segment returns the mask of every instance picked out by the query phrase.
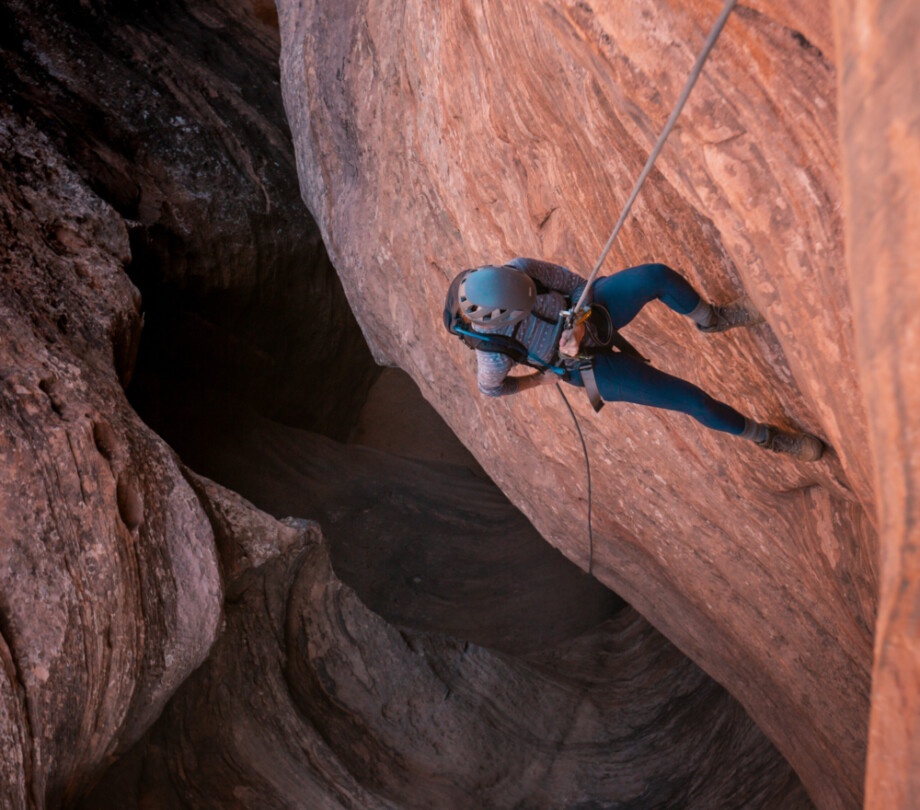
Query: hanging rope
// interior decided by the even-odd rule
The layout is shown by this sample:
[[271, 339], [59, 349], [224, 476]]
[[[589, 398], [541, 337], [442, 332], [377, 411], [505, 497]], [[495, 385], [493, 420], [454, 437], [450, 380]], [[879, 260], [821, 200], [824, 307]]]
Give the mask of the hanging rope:
[[555, 386], [561, 396], [573, 419], [583, 451], [586, 466], [587, 478], [587, 515], [589, 542], [588, 574], [593, 575], [593, 542], [592, 521], [591, 517], [592, 509], [592, 498], [591, 477], [589, 459], [587, 448], [579, 423], [573, 410], [559, 382], [555, 382]]
[[[717, 40], [737, 0], [727, 0], [711, 31], [671, 114], [648, 159], [598, 260], [576, 305], [568, 314], [571, 324], [576, 321], [599, 271], [605, 260], [641, 189], [677, 120], [701, 72], [705, 62]], [[573, 410], [561, 387], [557, 381], [556, 386], [572, 416], [584, 453], [587, 477], [587, 517], [589, 540], [588, 574], [593, 575], [592, 492], [589, 458], [587, 449], [580, 426]]]
[[682, 92], [638, 179], [610, 236], [594, 268], [588, 279], [587, 284], [573, 311], [576, 317], [581, 312], [588, 293], [635, 201], [643, 185], [677, 120], [701, 72], [705, 62], [717, 40], [737, 0], [727, 0], [694, 66]]

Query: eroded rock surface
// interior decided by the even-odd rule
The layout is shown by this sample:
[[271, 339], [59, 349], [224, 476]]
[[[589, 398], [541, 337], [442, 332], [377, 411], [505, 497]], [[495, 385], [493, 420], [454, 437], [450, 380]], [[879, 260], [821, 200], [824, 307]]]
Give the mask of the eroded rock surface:
[[154, 5], [103, 0], [49, 4], [35, 0], [12, 0], [2, 9], [4, 97], [45, 132], [99, 196], [112, 205], [128, 224], [132, 250], [131, 277], [141, 290], [147, 312], [144, 368], [218, 387], [275, 418], [345, 438], [376, 370], [313, 222], [299, 198], [290, 136], [282, 107], [277, 67], [278, 39], [268, 3], [167, 0]]
[[[897, 54], [912, 50], [917, 17], [907, 4], [837, 3], [842, 43], [832, 42], [827, 5], [753, 2], [739, 7], [607, 268], [662, 258], [720, 301], [747, 291], [768, 317], [759, 328], [705, 339], [663, 307], [650, 307], [629, 333], [660, 364], [760, 418], [819, 431], [837, 452], [811, 468], [768, 457], [671, 414], [610, 405], [599, 419], [577, 404], [593, 451], [597, 576], [626, 596], [703, 668], [698, 668], [620, 599], [558, 558], [507, 502], [467, 470], [393, 458], [272, 423], [264, 415], [345, 437], [375, 372], [296, 191], [273, 65], [277, 56], [272, 5], [260, 2], [10, 2], [0, 8], [0, 477], [0, 805], [20, 808], [71, 806], [150, 725], [223, 628], [212, 656], [179, 690], [160, 721], [105, 778], [92, 805], [451, 807], [810, 807], [797, 776], [744, 713], [744, 706], [781, 750], [821, 809], [860, 805], [876, 593], [876, 497], [884, 566], [868, 796], [871, 807], [911, 807], [916, 793], [911, 457], [913, 265], [916, 79]], [[292, 4], [281, 0], [286, 90], [303, 186], [378, 358], [404, 366], [505, 490], [562, 553], [585, 565], [583, 461], [567, 413], [553, 391], [492, 403], [477, 396], [470, 354], [442, 335], [439, 313], [445, 284], [460, 267], [526, 253], [589, 269], [677, 93], [717, 3], [649, 0], [597, 10], [582, 2]], [[183, 417], [170, 392], [209, 387], [212, 402], [185, 425], [199, 444], [180, 448], [196, 469], [220, 474], [270, 512], [322, 519], [329, 550], [313, 525], [278, 521], [181, 466], [172, 450], [134, 415], [122, 392], [134, 374], [142, 307], [124, 266], [143, 291], [150, 339], [134, 391], [153, 423]], [[847, 192], [840, 195], [833, 60], [840, 59]], [[856, 341], [843, 269], [841, 199], [846, 199]], [[875, 120], [892, 121], [878, 149]], [[221, 623], [222, 578], [231, 593]]]
[[202, 662], [216, 635], [222, 595], [212, 528], [170, 448], [140, 421], [121, 389], [132, 363], [140, 327], [139, 296], [122, 269], [129, 256], [128, 233], [120, 216], [86, 187], [45, 137], [4, 106], [0, 106], [0, 320], [0, 655], [0, 805], [6, 808], [55, 807], [73, 802], [118, 751], [134, 743], [153, 722], [176, 687]]
[[881, 592], [873, 685], [866, 806], [875, 810], [898, 810], [916, 806], [920, 798], [920, 631], [916, 619], [920, 565], [917, 553], [920, 500], [917, 488], [920, 466], [917, 438], [920, 433], [920, 337], [917, 326], [920, 309], [920, 72], [916, 44], [920, 38], [920, 9], [915, 2], [840, 1], [834, 4], [842, 40], [840, 90], [848, 262], [857, 328], [859, 365], [867, 400], [872, 443], [878, 471], [879, 516], [881, 529]]
[[[211, 522], [173, 453], [134, 413], [122, 390], [132, 380], [144, 308], [159, 305], [147, 331], [162, 334], [182, 321], [181, 334], [169, 333], [173, 354], [161, 359], [176, 375], [220, 382], [232, 367], [238, 396], [265, 411], [333, 433], [348, 431], [361, 400], [312, 399], [305, 392], [338, 384], [304, 345], [316, 333], [349, 356], [334, 371], [349, 374], [358, 392], [370, 383], [374, 369], [315, 232], [298, 196], [277, 81], [277, 35], [246, 4], [199, 4], [34, 3], [13, 1], [0, 8], [0, 153], [0, 262], [0, 387], [0, 475], [4, 480], [0, 500], [0, 691], [0, 805], [13, 808], [70, 806], [112, 760], [149, 728], [174, 690], [204, 658], [215, 636], [223, 600]], [[198, 366], [186, 367], [176, 343], [210, 349], [195, 354]], [[144, 288], [144, 303], [125, 270]]]
[[[455, 638], [395, 628], [370, 611], [333, 572], [327, 548], [315, 524], [295, 520], [269, 526], [264, 515], [206, 481], [198, 481], [219, 514], [233, 515], [232, 523], [215, 525], [218, 534], [241, 539], [224, 547], [233, 560], [258, 558], [262, 535], [280, 551], [262, 564], [240, 568], [228, 585], [227, 619], [209, 662], [189, 679], [144, 743], [124, 762], [126, 781], [112, 783], [118, 794], [101, 788], [89, 806], [104, 807], [116, 796], [124, 807], [470, 808], [651, 807], [746, 807], [795, 809], [812, 807], [791, 770], [734, 701], [628, 607], [588, 633], [523, 660], [502, 655]], [[522, 626], [533, 621], [522, 612]]]
[[[626, 331], [660, 368], [693, 381], [757, 419], [814, 430], [836, 450], [818, 465], [800, 465], [700, 427], [684, 416], [624, 405], [609, 405], [598, 418], [578, 403], [595, 460], [596, 572], [737, 697], [792, 763], [821, 808], [858, 807], [862, 797], [877, 577], [873, 470], [844, 263], [834, 64], [827, 5], [738, 7], [610, 258], [607, 271], [654, 259], [682, 270], [703, 293], [720, 302], [748, 293], [766, 317], [764, 326], [706, 338], [662, 305], [650, 306]], [[439, 317], [448, 281], [462, 268], [523, 255], [542, 257], [588, 273], [677, 96], [719, 4], [652, 0], [594, 8], [584, 2], [356, 2], [336, 5], [279, 1], [283, 87], [304, 193], [375, 355], [407, 370], [492, 477], [555, 546], [584, 567], [587, 561], [582, 460], [566, 411], [555, 392], [544, 389], [498, 403], [478, 396], [472, 355], [444, 333]]]

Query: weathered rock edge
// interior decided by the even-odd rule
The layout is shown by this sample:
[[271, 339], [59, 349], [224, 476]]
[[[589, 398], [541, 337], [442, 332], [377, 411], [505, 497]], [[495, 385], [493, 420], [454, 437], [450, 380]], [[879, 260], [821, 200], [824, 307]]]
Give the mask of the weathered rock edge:
[[122, 269], [130, 257], [124, 220], [84, 185], [43, 135], [0, 104], [0, 242], [3, 246], [0, 282], [0, 518], [0, 654], [3, 664], [0, 682], [0, 805], [11, 808], [56, 807], [73, 802], [116, 754], [133, 744], [159, 715], [174, 690], [203, 661], [216, 635], [222, 595], [213, 534], [208, 520], [171, 449], [142, 423], [126, 400], [122, 387], [132, 362], [140, 326], [139, 297]]

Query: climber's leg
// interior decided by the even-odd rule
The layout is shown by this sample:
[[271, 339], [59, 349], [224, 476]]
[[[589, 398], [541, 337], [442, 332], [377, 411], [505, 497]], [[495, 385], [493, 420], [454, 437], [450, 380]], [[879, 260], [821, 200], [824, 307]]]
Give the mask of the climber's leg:
[[[631, 356], [617, 352], [596, 355], [595, 376], [600, 394], [606, 402], [623, 401], [685, 413], [707, 427], [751, 440], [766, 449], [792, 456], [804, 461], [816, 461], [822, 456], [825, 446], [821, 439], [806, 433], [788, 432], [746, 417], [728, 405], [715, 399], [691, 383], [663, 372]], [[576, 375], [572, 382], [578, 386], [581, 382]]]
[[745, 296], [729, 304], [723, 305], [710, 305], [703, 300], [696, 310], [688, 315], [696, 322], [697, 327], [701, 332], [710, 333], [723, 332], [736, 327], [747, 327], [761, 323], [765, 320], [750, 300]]
[[631, 321], [646, 304], [654, 300], [660, 300], [678, 313], [688, 315], [696, 309], [703, 299], [680, 274], [661, 263], [652, 263], [629, 268], [598, 280], [593, 287], [593, 298], [609, 311], [615, 328], [620, 329]]
[[643, 306], [653, 300], [660, 300], [675, 311], [692, 319], [702, 332], [720, 332], [740, 326], [749, 326], [763, 322], [762, 317], [749, 299], [745, 297], [726, 305], [713, 305], [704, 300], [680, 274], [662, 263], [651, 263], [627, 269], [599, 280], [593, 287], [594, 300], [606, 307], [610, 312], [615, 328], [622, 328], [636, 316]]
[[595, 374], [599, 391], [604, 401], [623, 401], [686, 413], [707, 427], [739, 436], [749, 432], [752, 439], [761, 438], [753, 433], [757, 424], [726, 404], [718, 401], [693, 384], [665, 373], [630, 356], [620, 353], [604, 353], [596, 357]]

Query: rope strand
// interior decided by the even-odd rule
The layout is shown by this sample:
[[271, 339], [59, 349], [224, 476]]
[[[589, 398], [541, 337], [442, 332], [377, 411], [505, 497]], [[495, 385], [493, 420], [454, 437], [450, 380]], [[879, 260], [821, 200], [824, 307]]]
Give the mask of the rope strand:
[[587, 515], [589, 542], [588, 574], [593, 576], [593, 542], [592, 521], [591, 517], [592, 509], [592, 492], [590, 466], [588, 453], [585, 441], [580, 426], [573, 409], [559, 382], [556, 382], [555, 385], [567, 407], [571, 415], [581, 443], [585, 460], [587, 476]]
[[727, 0], [694, 66], [682, 92], [630, 195], [624, 208], [601, 254], [573, 311], [576, 317], [582, 309], [589, 291], [636, 199], [643, 185], [677, 120], [702, 70], [703, 66], [722, 30], [737, 0]]
[[[573, 321], [577, 319], [597, 275], [603, 264], [642, 187], [677, 120], [702, 70], [703, 66], [722, 30], [737, 0], [727, 0], [710, 33], [675, 106], [645, 165], [601, 254], [572, 313]], [[588, 573], [593, 576], [592, 487], [588, 452], [579, 423], [572, 408], [558, 381], [556, 385], [572, 417], [584, 452], [587, 477], [587, 516], [589, 543]]]

